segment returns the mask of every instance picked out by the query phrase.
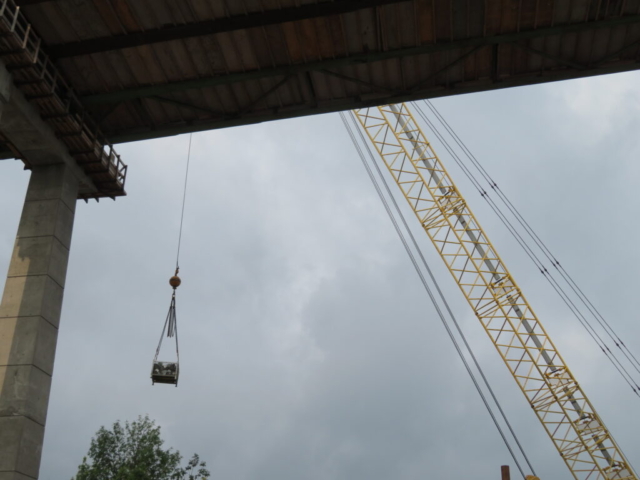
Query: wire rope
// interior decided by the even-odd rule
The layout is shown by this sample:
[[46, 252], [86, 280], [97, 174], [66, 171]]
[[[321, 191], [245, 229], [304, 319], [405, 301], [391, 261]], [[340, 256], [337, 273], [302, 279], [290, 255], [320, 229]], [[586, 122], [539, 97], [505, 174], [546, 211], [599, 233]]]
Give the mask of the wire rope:
[[483, 166], [437, 109], [430, 100], [424, 102], [440, 122], [494, 191], [544, 254], [552, 266], [556, 268], [561, 276], [615, 344], [639, 373], [640, 362], [618, 335], [610, 324], [594, 305], [568, 272], [564, 268], [535, 231], [518, 210]]
[[[488, 401], [451, 328], [416, 259], [372, 170], [344, 114], [340, 112], [341, 117], [347, 131], [359, 155], [361, 161], [380, 198], [391, 221], [444, 327], [453, 344], [501, 437], [521, 474], [526, 476], [510, 443]], [[453, 320], [474, 363], [482, 377], [484, 382], [517, 444], [520, 451], [531, 471], [535, 474], [534, 470], [507, 418], [503, 410], [462, 331], [417, 243], [381, 171], [370, 150], [367, 145], [366, 150], [382, 181], [389, 197], [393, 203], [397, 213], [410, 237], [415, 248], [450, 316]], [[352, 119], [356, 130], [360, 135], [363, 144], [368, 145], [353, 118]]]
[[161, 348], [164, 336], [166, 332], [168, 338], [176, 337], [176, 356], [179, 363], [179, 349], [177, 328], [177, 324], [175, 294], [175, 290], [174, 290], [166, 320], [161, 334], [159, 342], [154, 359], [154, 363], [157, 361]]
[[551, 273], [547, 269], [537, 255], [499, 207], [482, 187], [480, 183], [440, 132], [415, 102], [413, 104], [422, 119], [431, 130], [464, 173], [488, 204], [517, 242], [540, 271], [565, 304], [618, 372], [636, 395], [640, 398], [640, 387], [637, 382], [598, 333]]
[[478, 181], [469, 170], [439, 131], [417, 105], [416, 108], [422, 118], [469, 179], [475, 186], [494, 212], [544, 276], [572, 313], [578, 320], [625, 381], [636, 395], [640, 396], [640, 387], [627, 370], [590, 323], [553, 276], [544, 266], [542, 262], [495, 202], [482, 188]]
[[[179, 347], [177, 326], [176, 305], [176, 289], [180, 284], [180, 280], [177, 276], [179, 272], [179, 262], [184, 219], [189, 170], [192, 141], [193, 133], [189, 133], [189, 138], [183, 190], [183, 191], [178, 240], [176, 258], [176, 264], [175, 275], [170, 282], [173, 288], [173, 292], [169, 309], [156, 352], [154, 359], [154, 363], [156, 362], [161, 349], [163, 339], [166, 331], [167, 338], [175, 337], [177, 362], [179, 363]], [[177, 283], [171, 283], [176, 279]]]
[[[533, 468], [501, 406], [473, 351], [468, 342], [440, 287], [413, 234], [407, 223], [404, 215], [398, 205], [394, 195], [393, 195], [386, 179], [382, 172], [378, 162], [375, 161], [375, 157], [372, 153], [370, 148], [366, 148], [372, 163], [375, 167], [388, 195], [392, 202], [398, 215], [402, 222], [415, 248], [439, 295], [463, 342], [482, 378], [501, 415], [527, 463], [532, 473], [536, 474]], [[363, 144], [368, 146], [368, 144], [352, 113], [352, 120]]]
[[176, 276], [179, 270], [179, 261], [181, 245], [182, 234], [186, 199], [188, 179], [190, 160], [193, 133], [189, 133], [189, 138], [187, 158], [187, 162], [185, 172], [182, 205], [180, 221], [179, 234], [177, 250], [176, 261]]

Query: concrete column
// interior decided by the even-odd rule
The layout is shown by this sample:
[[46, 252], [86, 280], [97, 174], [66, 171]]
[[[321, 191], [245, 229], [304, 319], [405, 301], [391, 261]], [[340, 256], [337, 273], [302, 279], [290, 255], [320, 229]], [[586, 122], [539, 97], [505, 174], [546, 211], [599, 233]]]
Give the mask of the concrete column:
[[0, 309], [0, 480], [29, 480], [38, 478], [56, 345], [78, 188], [78, 180], [65, 163], [33, 167]]

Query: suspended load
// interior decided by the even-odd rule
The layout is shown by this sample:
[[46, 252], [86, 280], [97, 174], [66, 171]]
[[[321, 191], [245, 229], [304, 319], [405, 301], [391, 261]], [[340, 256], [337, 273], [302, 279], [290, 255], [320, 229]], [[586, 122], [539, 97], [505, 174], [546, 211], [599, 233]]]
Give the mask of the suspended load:
[[[169, 282], [173, 290], [170, 306], [153, 362], [151, 372], [152, 386], [156, 383], [172, 384], [177, 387], [179, 375], [179, 354], [176, 315], [176, 288], [181, 285], [181, 280], [178, 276], [179, 268], [180, 251], [186, 198], [192, 136], [190, 133], [189, 138], [183, 196], [178, 241], [175, 273]], [[158, 360], [165, 334], [169, 338], [175, 338], [176, 357], [176, 361], [165, 361]]]
[[[153, 386], [155, 383], [172, 384], [177, 386], [179, 375], [179, 354], [175, 304], [176, 288], [180, 285], [181, 281], [177, 275], [179, 270], [176, 268], [176, 273], [170, 280], [170, 284], [173, 288], [173, 293], [167, 317], [162, 332], [153, 362], [151, 376]], [[169, 338], [175, 338], [176, 356], [176, 361], [159, 361], [158, 359], [165, 334]]]

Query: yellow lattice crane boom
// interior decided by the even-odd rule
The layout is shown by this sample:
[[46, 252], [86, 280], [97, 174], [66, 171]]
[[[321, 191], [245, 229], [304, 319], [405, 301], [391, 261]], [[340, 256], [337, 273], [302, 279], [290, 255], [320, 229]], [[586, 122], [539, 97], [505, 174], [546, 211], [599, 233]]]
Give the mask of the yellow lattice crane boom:
[[532, 309], [405, 104], [397, 104], [357, 110], [355, 114], [472, 308], [474, 312], [576, 480], [638, 480], [621, 451], [559, 353]]

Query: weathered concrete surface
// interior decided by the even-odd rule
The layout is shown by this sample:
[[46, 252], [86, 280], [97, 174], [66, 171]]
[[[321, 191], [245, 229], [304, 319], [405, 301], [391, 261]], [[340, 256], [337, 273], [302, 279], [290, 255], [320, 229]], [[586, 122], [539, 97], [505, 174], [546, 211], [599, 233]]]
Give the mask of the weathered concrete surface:
[[56, 344], [79, 182], [72, 168], [63, 163], [33, 167], [28, 189], [0, 308], [0, 480], [21, 480], [38, 478]]
[[38, 477], [50, 389], [76, 203], [79, 192], [87, 193], [96, 191], [96, 187], [77, 164], [66, 148], [14, 84], [4, 64], [0, 60], [0, 132], [21, 152], [32, 171], [0, 308], [0, 480], [32, 480]]

